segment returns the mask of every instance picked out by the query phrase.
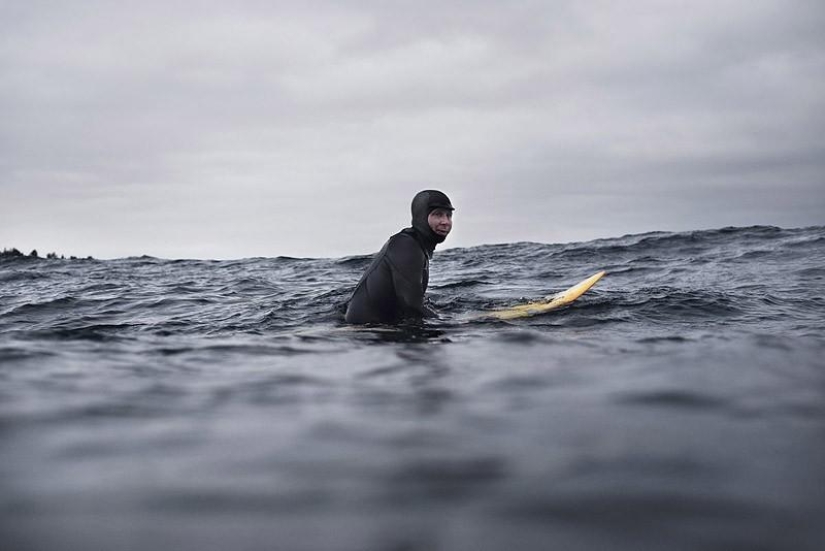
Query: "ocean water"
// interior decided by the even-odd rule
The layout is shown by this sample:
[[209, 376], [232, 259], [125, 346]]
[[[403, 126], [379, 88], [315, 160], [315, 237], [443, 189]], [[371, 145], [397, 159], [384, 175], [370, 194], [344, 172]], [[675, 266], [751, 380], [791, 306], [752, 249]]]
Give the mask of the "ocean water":
[[[432, 261], [430, 296], [443, 318], [421, 327], [351, 329], [342, 324], [341, 308], [370, 257], [334, 259], [258, 258], [232, 261], [166, 260], [145, 257], [110, 260], [3, 259], [0, 268], [0, 548], [12, 550], [474, 550], [520, 549], [825, 550], [825, 226], [799, 229], [752, 227], [678, 233], [659, 232], [571, 244], [517, 243], [438, 251]], [[559, 291], [603, 268], [609, 275], [572, 306], [554, 313], [518, 321], [466, 321], [469, 313]]]

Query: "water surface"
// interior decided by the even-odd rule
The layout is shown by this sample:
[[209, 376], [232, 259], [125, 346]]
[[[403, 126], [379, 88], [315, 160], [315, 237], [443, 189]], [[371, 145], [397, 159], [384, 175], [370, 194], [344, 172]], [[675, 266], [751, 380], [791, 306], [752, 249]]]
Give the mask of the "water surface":
[[[456, 550], [537, 549], [825, 549], [825, 228], [751, 227], [680, 233], [660, 232], [573, 244], [516, 243], [439, 251], [432, 262], [430, 295], [444, 319], [416, 328], [347, 328], [339, 311], [370, 257], [335, 259], [258, 258], [233, 261], [165, 260], [145, 257], [103, 261], [13, 259], [0, 261], [0, 539], [9, 550], [121, 549]], [[610, 274], [570, 308], [517, 322], [464, 321], [469, 313], [559, 291], [602, 268]]]

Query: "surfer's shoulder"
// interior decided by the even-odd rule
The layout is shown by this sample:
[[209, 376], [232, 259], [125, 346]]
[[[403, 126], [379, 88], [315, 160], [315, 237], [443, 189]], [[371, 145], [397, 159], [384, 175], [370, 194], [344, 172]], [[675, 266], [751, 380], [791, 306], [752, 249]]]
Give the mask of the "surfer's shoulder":
[[405, 250], [409, 249], [413, 250], [420, 247], [419, 243], [415, 236], [414, 232], [411, 228], [407, 228], [391, 236], [388, 241], [388, 248], [395, 250]]
[[408, 228], [397, 233], [390, 237], [387, 248], [387, 254], [394, 262], [403, 265], [415, 264], [419, 263], [426, 254], [412, 230]]

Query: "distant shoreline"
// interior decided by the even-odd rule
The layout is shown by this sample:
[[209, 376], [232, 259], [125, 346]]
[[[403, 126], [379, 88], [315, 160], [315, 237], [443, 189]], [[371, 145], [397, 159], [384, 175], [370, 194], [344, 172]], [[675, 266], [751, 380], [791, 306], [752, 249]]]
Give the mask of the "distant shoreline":
[[[4, 248], [0, 254], [0, 258], [28, 258], [41, 259], [39, 258], [66, 260], [65, 255], [59, 255], [53, 252], [47, 253], [46, 257], [41, 257], [36, 249], [33, 250], [27, 255], [23, 253], [15, 247], [10, 249]], [[70, 256], [67, 260], [77, 260], [80, 258], [75, 256]], [[87, 260], [91, 260], [94, 258], [88, 255]]]

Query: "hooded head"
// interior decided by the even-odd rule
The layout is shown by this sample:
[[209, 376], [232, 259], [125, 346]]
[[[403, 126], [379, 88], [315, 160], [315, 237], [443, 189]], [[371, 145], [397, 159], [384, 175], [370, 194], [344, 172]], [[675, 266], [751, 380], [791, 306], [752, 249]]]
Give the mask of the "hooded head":
[[445, 237], [434, 232], [430, 226], [428, 220], [429, 215], [435, 209], [440, 208], [452, 211], [455, 210], [449, 199], [444, 193], [434, 190], [426, 190], [420, 192], [414, 197], [411, 205], [412, 221], [412, 226], [424, 239], [428, 244], [431, 250], [435, 248], [435, 245], [444, 241]]

